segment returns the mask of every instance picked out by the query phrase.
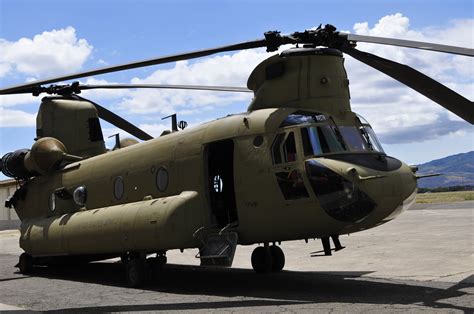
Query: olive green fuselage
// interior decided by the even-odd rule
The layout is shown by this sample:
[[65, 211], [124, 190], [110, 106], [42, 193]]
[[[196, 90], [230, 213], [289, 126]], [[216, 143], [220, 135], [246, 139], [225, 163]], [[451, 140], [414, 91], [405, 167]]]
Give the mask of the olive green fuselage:
[[[43, 136], [61, 138], [66, 147], [76, 147], [73, 152], [87, 158], [45, 175], [38, 176], [26, 183], [15, 207], [22, 221], [21, 247], [32, 256], [95, 254], [122, 254], [126, 252], [162, 252], [170, 249], [201, 248], [205, 234], [230, 231], [237, 233], [239, 244], [264, 243], [353, 233], [379, 225], [392, 219], [412, 203], [416, 189], [416, 177], [408, 166], [383, 152], [369, 126], [350, 110], [349, 84], [340, 51], [304, 48], [291, 50], [265, 60], [251, 74], [247, 85], [256, 94], [246, 113], [233, 115], [151, 140], [113, 151], [100, 153], [103, 147], [95, 142], [90, 145], [84, 138], [89, 133], [89, 139], [99, 137], [97, 132], [90, 133], [91, 128], [70, 128], [52, 122], [70, 108], [77, 110], [69, 115], [77, 118], [81, 114], [89, 120], [95, 118], [90, 106], [73, 99], [45, 100], [44, 107], [48, 114], [40, 115]], [[78, 136], [84, 140], [79, 145], [75, 141]]]
[[[416, 180], [409, 167], [401, 163], [398, 168], [387, 171], [356, 164], [350, 161], [353, 156], [372, 159], [381, 154], [344, 152], [319, 156], [304, 156], [301, 136], [297, 133], [299, 126], [280, 128], [282, 119], [299, 109], [263, 109], [224, 118], [193, 128], [163, 136], [153, 140], [96, 156], [83, 161], [70, 164], [52, 175], [38, 177], [27, 184], [28, 194], [18, 205], [17, 210], [23, 220], [21, 246], [32, 255], [48, 255], [118, 253], [133, 251], [157, 252], [162, 250], [201, 247], [199, 236], [193, 236], [197, 229], [218, 230], [233, 222], [232, 230], [238, 233], [240, 244], [246, 244], [312, 238], [351, 233], [373, 227], [391, 219], [399, 212], [403, 202], [416, 190]], [[368, 214], [355, 221], [342, 221], [334, 218], [323, 208], [310, 183], [305, 166], [306, 160], [316, 160], [356, 185], [376, 203], [376, 207]], [[231, 213], [232, 201], [224, 200], [224, 207], [215, 204], [211, 198], [216, 188], [209, 160], [216, 151], [222, 143], [233, 143], [233, 150], [225, 149], [229, 144], [224, 145], [219, 153], [232, 164], [233, 183], [226, 176], [220, 182], [223, 190], [232, 188], [235, 195], [235, 211]], [[277, 133], [296, 133], [296, 159], [276, 164], [272, 156], [272, 144]], [[278, 182], [276, 173], [299, 171], [307, 195], [296, 199], [286, 199]], [[74, 198], [58, 197], [55, 191], [62, 190], [70, 194], [81, 185], [87, 189], [87, 200], [84, 206], [75, 204]], [[161, 192], [157, 181], [160, 170], [168, 173], [168, 183]], [[123, 194], [117, 197], [117, 177], [123, 182]], [[233, 219], [219, 219], [215, 208]], [[348, 170], [357, 171], [357, 178]]]

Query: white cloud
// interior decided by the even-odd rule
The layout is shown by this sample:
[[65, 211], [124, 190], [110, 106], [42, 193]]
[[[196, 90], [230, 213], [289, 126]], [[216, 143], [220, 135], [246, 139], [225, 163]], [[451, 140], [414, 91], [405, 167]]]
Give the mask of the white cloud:
[[36, 122], [36, 114], [33, 114], [22, 111], [16, 110], [5, 109], [0, 106], [0, 128], [5, 127], [28, 127], [35, 126]]
[[73, 27], [68, 27], [63, 29], [46, 31], [31, 38], [22, 38], [17, 41], [11, 42], [0, 38], [0, 70], [0, 77], [3, 77], [9, 73], [14, 72], [34, 76], [36, 77], [53, 75], [61, 73], [69, 73], [80, 69], [91, 53], [93, 48], [85, 39], [77, 39], [76, 32]]
[[[346, 65], [349, 74], [353, 110], [365, 116], [372, 124], [384, 143], [420, 142], [426, 140], [457, 132], [471, 127], [468, 123], [464, 122], [442, 107], [393, 79], [347, 56]], [[469, 99], [473, 99], [474, 95], [473, 74], [474, 70], [472, 58], [406, 48], [360, 43], [357, 48], [397, 62], [404, 63], [442, 83]], [[411, 30], [409, 24], [409, 18], [398, 13], [381, 18], [371, 29], [367, 22], [354, 24], [354, 29], [357, 34], [414, 40], [470, 47], [474, 46], [472, 35], [474, 20], [466, 20], [454, 21], [448, 25], [417, 30]]]
[[6, 74], [10, 72], [12, 67], [11, 66], [9, 63], [4, 63], [0, 61], [0, 77], [2, 77], [6, 75]]
[[[460, 121], [450, 113], [430, 100], [389, 77], [347, 56], [346, 64], [351, 82], [351, 90], [353, 109], [368, 118], [385, 143], [414, 142], [434, 138], [470, 127], [468, 123]], [[245, 86], [248, 76], [257, 64], [270, 56], [262, 49], [236, 52], [230, 55], [221, 55], [190, 62], [178, 62], [172, 69], [158, 70], [146, 78], [133, 78], [132, 83], [214, 85]], [[470, 100], [474, 97], [473, 78], [473, 58], [412, 49], [361, 43], [358, 48], [401, 63], [407, 64], [448, 86]], [[136, 90], [129, 93], [119, 104], [119, 108], [132, 113], [143, 114], [157, 113], [164, 115], [176, 112], [180, 114], [191, 114], [202, 113], [235, 102], [249, 102], [252, 95], [172, 90]], [[367, 22], [357, 23], [353, 27], [357, 34], [407, 39], [470, 47], [474, 45], [472, 35], [474, 20], [455, 20], [451, 24], [417, 30], [411, 29], [409, 18], [398, 13], [382, 17], [372, 28]]]
[[[448, 134], [456, 134], [472, 127], [430, 100], [381, 73], [347, 56], [346, 65], [349, 74], [353, 110], [365, 116], [372, 124], [384, 143], [418, 142], [439, 137]], [[196, 117], [200, 112], [211, 117], [216, 110], [235, 102], [249, 103], [253, 94], [175, 90], [92, 90], [83, 92], [84, 96], [105, 105], [110, 104], [122, 114], [133, 113], [147, 131], [156, 136], [169, 127], [165, 124], [153, 124], [158, 118], [175, 112], [202, 120], [204, 115]], [[57, 31], [45, 32], [30, 39], [21, 39], [13, 43], [0, 40], [0, 49], [7, 48], [9, 57], [0, 56], [0, 75], [13, 71], [19, 71], [30, 76], [49, 71], [58, 72], [69, 72], [81, 66], [90, 54], [92, 47], [83, 39], [77, 39], [74, 28], [70, 27]], [[188, 61], [178, 62], [171, 68], [157, 70], [147, 77], [130, 79], [130, 83], [153, 84], [173, 84], [246, 86], [247, 78], [255, 66], [270, 55], [261, 48]], [[405, 48], [359, 43], [358, 48], [401, 63], [407, 64], [441, 82], [469, 99], [474, 97], [473, 79], [474, 63], [473, 58]], [[409, 18], [398, 13], [383, 17], [372, 27], [366, 22], [354, 23], [354, 31], [358, 34], [406, 39], [469, 47], [474, 47], [473, 31], [474, 19], [456, 20], [447, 25], [440, 25], [416, 30], [411, 28]], [[25, 95], [0, 98], [0, 110], [8, 110], [25, 124], [32, 123], [31, 114], [10, 110], [12, 106], [29, 103], [38, 103], [40, 99]], [[87, 84], [111, 84], [107, 81], [90, 78], [83, 82]], [[29, 58], [25, 46], [36, 52]], [[0, 127], [11, 124], [11, 118], [8, 123], [0, 123]], [[72, 61], [69, 54], [77, 56]], [[42, 67], [45, 63], [52, 69]], [[66, 66], [67, 61], [75, 64]]]
[[[82, 96], [95, 100], [119, 100], [116, 108], [127, 113], [146, 115], [153, 113], [164, 115], [175, 113], [183, 115], [190, 115], [210, 111], [217, 107], [221, 107], [237, 102], [250, 103], [253, 93], [244, 93], [166, 89], [129, 89], [117, 90], [98, 89], [82, 91]], [[171, 69], [161, 69], [157, 70], [145, 78], [134, 78], [130, 79], [130, 84], [158, 84], [236, 86], [245, 87], [248, 76], [256, 65], [270, 55], [261, 49], [246, 51], [241, 51], [231, 55], [220, 55], [191, 62], [185, 61], [177, 62]], [[81, 83], [88, 84], [117, 84], [113, 82], [91, 78]]]
[[[101, 101], [105, 100], [118, 99], [126, 97], [130, 94], [130, 90], [124, 89], [93, 89], [91, 90], [86, 90], [82, 91], [81, 96], [90, 99], [94, 101]], [[84, 81], [78, 81], [84, 85], [111, 85], [118, 84], [117, 82], [113, 82], [102, 79], [88, 78]]]
[[0, 98], [0, 107], [9, 107], [19, 105], [27, 104], [31, 104], [35, 103], [39, 105], [40, 101], [41, 101], [41, 97], [37, 97], [33, 96], [30, 94], [19, 94], [15, 95], [1, 95]]
[[[133, 136], [126, 132], [115, 127], [103, 127], [103, 133], [107, 146], [111, 148], [115, 145], [115, 139], [112, 135], [119, 134], [120, 139], [130, 138], [134, 138]], [[163, 123], [144, 123], [136, 126], [153, 137], [159, 137], [163, 131], [171, 129], [170, 125]]]
[[[231, 55], [220, 55], [192, 62], [185, 61], [177, 62], [173, 68], [156, 71], [144, 79], [136, 78], [132, 79], [132, 83], [141, 84], [175, 84], [198, 85], [236, 86], [245, 87], [248, 77], [255, 66], [270, 55], [262, 49], [256, 49], [237, 52]], [[137, 90], [132, 92], [120, 104], [120, 108], [135, 113], [145, 114], [155, 112], [162, 114], [169, 114], [177, 112], [181, 114], [192, 114], [211, 110], [216, 107], [225, 106], [235, 102], [250, 102], [253, 94], [247, 93], [213, 92], [205, 91], [167, 90]]]
[[353, 28], [356, 33], [362, 35], [366, 35], [386, 37], [402, 38], [408, 36], [412, 37], [412, 38], [418, 35], [414, 32], [409, 30], [409, 18], [404, 16], [400, 13], [397, 13], [393, 15], [388, 15], [383, 17], [377, 22], [373, 28], [370, 28], [367, 22], [359, 23], [355, 23]]
[[140, 124], [139, 127], [141, 129], [145, 132], [153, 136], [154, 137], [159, 137], [164, 130], [169, 130], [171, 129], [171, 125], [169, 124], [161, 123], [158, 123], [154, 124]]

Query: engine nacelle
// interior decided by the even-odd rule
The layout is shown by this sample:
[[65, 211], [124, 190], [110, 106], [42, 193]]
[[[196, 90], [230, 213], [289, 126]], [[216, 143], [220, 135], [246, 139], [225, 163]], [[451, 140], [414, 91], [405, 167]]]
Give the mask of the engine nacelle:
[[0, 170], [4, 175], [12, 178], [23, 179], [28, 179], [36, 174], [27, 169], [24, 162], [26, 156], [29, 152], [29, 149], [21, 149], [13, 152], [10, 152], [4, 155], [0, 160]]
[[66, 146], [60, 141], [54, 138], [48, 137], [44, 137], [37, 140], [33, 145], [31, 149], [23, 149], [8, 153], [3, 156], [0, 163], [0, 169], [6, 176], [18, 179], [26, 179], [38, 175], [43, 175], [57, 170], [63, 161], [75, 161], [80, 160], [83, 158], [67, 154]]

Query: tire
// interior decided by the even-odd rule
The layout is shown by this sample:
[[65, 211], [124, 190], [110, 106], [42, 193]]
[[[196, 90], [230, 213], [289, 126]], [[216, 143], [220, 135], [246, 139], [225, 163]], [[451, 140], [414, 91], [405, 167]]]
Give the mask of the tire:
[[122, 254], [120, 257], [120, 260], [122, 264], [127, 264], [128, 260], [129, 262], [129, 258], [128, 254], [124, 253], [126, 254]]
[[157, 255], [156, 257], [157, 263], [161, 265], [161, 266], [167, 264], [167, 259], [166, 255]]
[[138, 258], [134, 258], [127, 262], [126, 267], [126, 277], [127, 285], [130, 287], [136, 288], [144, 285], [148, 276], [148, 268], [146, 262]]
[[165, 264], [166, 264], [166, 256], [159, 256], [155, 257], [149, 258], [147, 260], [147, 266], [148, 266], [150, 270], [151, 278], [155, 281], [159, 280]]
[[19, 267], [19, 272], [22, 274], [28, 274], [32, 273], [33, 269], [33, 257], [30, 255], [26, 253], [22, 253], [19, 258], [18, 269]]
[[254, 249], [254, 250], [251, 257], [251, 261], [253, 269], [258, 273], [267, 273], [271, 271], [272, 269], [272, 257], [270, 252], [268, 248], [262, 247], [258, 247]]
[[270, 251], [272, 258], [272, 270], [273, 272], [277, 272], [281, 271], [284, 267], [285, 263], [285, 258], [284, 254], [282, 250], [279, 246], [274, 245], [270, 247]]

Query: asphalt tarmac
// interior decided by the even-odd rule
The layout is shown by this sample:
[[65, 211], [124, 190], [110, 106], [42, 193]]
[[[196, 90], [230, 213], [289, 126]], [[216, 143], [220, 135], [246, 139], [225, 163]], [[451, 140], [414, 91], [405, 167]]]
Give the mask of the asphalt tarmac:
[[133, 311], [262, 312], [334, 312], [338, 313], [423, 312], [445, 312], [474, 313], [474, 201], [458, 203], [429, 205], [417, 205], [393, 221], [379, 227], [340, 238], [346, 248], [330, 257], [312, 257], [312, 252], [321, 250], [320, 242], [310, 240], [308, 244], [303, 241], [284, 242], [281, 246], [286, 256], [285, 271], [276, 274], [256, 275], [251, 268], [250, 256], [254, 246], [238, 247], [233, 267], [229, 269], [205, 268], [198, 267], [199, 261], [194, 256], [198, 250], [168, 252], [168, 263], [160, 277], [144, 288], [134, 289], [124, 287], [124, 266], [116, 260], [88, 264], [80, 267], [38, 268], [33, 277], [20, 275], [14, 267], [21, 251], [18, 247], [18, 231], [0, 231], [0, 311], [104, 312]]

